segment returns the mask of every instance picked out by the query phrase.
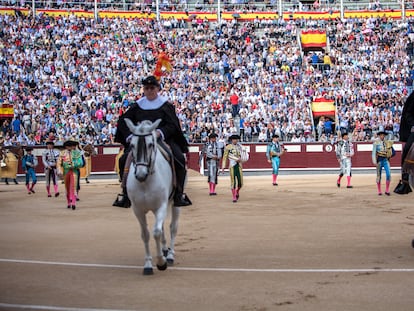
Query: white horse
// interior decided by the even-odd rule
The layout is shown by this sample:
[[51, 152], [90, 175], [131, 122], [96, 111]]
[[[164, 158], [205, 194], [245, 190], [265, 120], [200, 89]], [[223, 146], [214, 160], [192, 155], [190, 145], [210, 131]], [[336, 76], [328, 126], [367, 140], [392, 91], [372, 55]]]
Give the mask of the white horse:
[[[146, 216], [149, 211], [152, 211], [155, 217], [155, 221], [153, 231], [153, 235], [156, 242], [156, 265], [159, 270], [163, 270], [167, 269], [167, 264], [174, 264], [174, 247], [175, 239], [178, 227], [179, 207], [173, 206], [173, 174], [171, 166], [169, 162], [163, 154], [157, 143], [156, 129], [162, 119], [159, 119], [153, 123], [147, 120], [140, 122], [136, 125], [130, 120], [126, 118], [125, 121], [132, 134], [130, 142], [132, 155], [132, 160], [129, 171], [126, 186], [133, 210], [141, 226], [141, 236], [144, 242], [145, 248], [145, 260], [143, 274], [148, 275], [153, 274], [152, 259], [149, 244], [150, 236]], [[167, 216], [169, 206], [172, 210], [170, 228], [170, 244], [169, 248], [167, 247], [163, 224]]]

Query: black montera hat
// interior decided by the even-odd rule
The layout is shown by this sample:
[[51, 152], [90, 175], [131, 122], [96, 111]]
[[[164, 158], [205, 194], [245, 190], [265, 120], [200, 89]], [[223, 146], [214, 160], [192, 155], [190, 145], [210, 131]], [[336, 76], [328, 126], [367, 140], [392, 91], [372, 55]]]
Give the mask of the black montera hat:
[[27, 151], [32, 151], [34, 148], [30, 146], [29, 146], [24, 149]]
[[240, 136], [236, 134], [234, 134], [230, 136], [229, 139], [230, 140], [234, 139], [238, 139], [239, 141], [240, 137]]
[[64, 147], [73, 146], [77, 146], [78, 144], [78, 142], [73, 140], [68, 140], [64, 142], [63, 145]]
[[279, 138], [279, 135], [275, 134], [274, 135], [273, 133], [272, 138]]
[[341, 137], [343, 138], [344, 136], [349, 135], [347, 132], [343, 132], [345, 133], [342, 133]]
[[142, 85], [146, 86], [149, 85], [153, 85], [159, 87], [160, 87], [160, 84], [158, 80], [155, 76], [149, 76], [145, 78], [142, 81]]
[[377, 131], [377, 135], [382, 135], [380, 134], [387, 135], [388, 135], [388, 133], [384, 131], [379, 131], [378, 133]]
[[216, 138], [219, 136], [217, 134], [213, 133], [212, 132], [209, 136], [210, 140], [212, 138]]

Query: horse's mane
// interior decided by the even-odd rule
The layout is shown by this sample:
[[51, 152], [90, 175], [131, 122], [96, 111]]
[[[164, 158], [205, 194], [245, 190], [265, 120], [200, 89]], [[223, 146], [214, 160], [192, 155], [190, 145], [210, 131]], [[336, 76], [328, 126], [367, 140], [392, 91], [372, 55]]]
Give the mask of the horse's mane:
[[134, 132], [135, 135], [148, 135], [150, 132], [151, 134], [151, 127], [153, 124], [152, 122], [148, 120], [143, 120], [145, 121], [140, 122], [135, 129]]

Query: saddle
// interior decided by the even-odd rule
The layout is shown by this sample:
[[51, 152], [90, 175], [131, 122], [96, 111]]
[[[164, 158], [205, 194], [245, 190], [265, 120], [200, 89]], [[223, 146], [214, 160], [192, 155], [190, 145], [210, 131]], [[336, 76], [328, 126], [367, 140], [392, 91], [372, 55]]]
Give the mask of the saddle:
[[174, 163], [173, 161], [174, 155], [173, 157], [172, 151], [169, 145], [162, 140], [160, 138], [157, 142], [159, 150], [166, 160], [174, 167]]

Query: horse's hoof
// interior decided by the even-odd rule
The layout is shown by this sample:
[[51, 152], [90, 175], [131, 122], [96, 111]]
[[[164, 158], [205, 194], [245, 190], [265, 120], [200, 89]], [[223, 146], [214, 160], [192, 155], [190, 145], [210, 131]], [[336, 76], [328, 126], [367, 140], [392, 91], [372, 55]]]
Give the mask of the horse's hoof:
[[167, 257], [168, 253], [168, 249], [163, 249], [162, 252], [163, 252], [163, 256], [166, 257]]
[[170, 258], [167, 258], [167, 264], [171, 266], [174, 265], [174, 259]]
[[168, 265], [167, 264], [167, 260], [163, 265], [159, 265], [157, 264], [158, 271], [159, 270], [163, 271], [166, 270]]
[[143, 271], [143, 275], [153, 275], [153, 269], [152, 267], [150, 268], [144, 268]]

